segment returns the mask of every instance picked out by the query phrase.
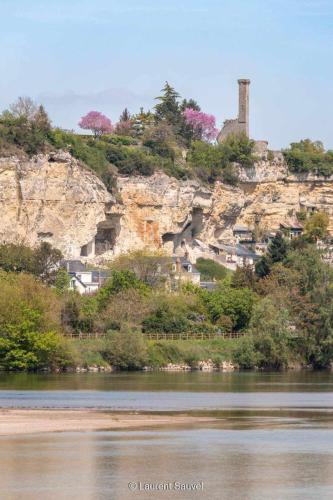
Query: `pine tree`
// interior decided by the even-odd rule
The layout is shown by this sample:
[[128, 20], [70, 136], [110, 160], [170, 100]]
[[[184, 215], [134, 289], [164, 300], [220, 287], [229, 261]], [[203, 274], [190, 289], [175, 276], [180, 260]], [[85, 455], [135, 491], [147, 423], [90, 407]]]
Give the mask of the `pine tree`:
[[127, 108], [125, 108], [120, 116], [119, 121], [120, 122], [126, 122], [130, 120], [131, 118], [131, 116]]
[[44, 105], [40, 105], [37, 111], [34, 116], [34, 123], [37, 128], [43, 132], [46, 133], [50, 131], [51, 127], [50, 121], [48, 115], [43, 106]]
[[155, 116], [157, 121], [165, 120], [176, 128], [178, 128], [182, 118], [179, 104], [178, 100], [180, 96], [171, 85], [167, 82], [162, 90], [163, 94], [155, 99], [160, 101], [155, 107]]
[[287, 255], [288, 247], [287, 243], [280, 232], [278, 232], [273, 239], [268, 249], [268, 256], [271, 262], [274, 263], [283, 261]]
[[201, 111], [201, 109], [199, 105], [194, 99], [190, 98], [189, 100], [185, 99], [183, 99], [182, 104], [181, 102], [180, 108], [182, 112], [186, 110], [185, 109], [189, 108], [197, 111]]

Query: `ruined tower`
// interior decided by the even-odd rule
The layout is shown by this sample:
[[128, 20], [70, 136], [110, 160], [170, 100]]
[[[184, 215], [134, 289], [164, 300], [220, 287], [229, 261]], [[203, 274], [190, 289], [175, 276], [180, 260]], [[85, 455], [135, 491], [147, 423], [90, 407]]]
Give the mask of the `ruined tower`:
[[224, 141], [229, 134], [237, 134], [244, 133], [249, 137], [249, 91], [250, 79], [238, 79], [239, 91], [239, 102], [238, 119], [233, 119], [225, 120], [223, 127], [220, 132], [217, 139], [220, 143]]

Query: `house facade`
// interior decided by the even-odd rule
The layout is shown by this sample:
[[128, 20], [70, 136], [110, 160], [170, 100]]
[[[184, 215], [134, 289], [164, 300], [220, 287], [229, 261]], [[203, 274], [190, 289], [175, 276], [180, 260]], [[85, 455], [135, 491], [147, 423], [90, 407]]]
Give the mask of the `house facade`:
[[87, 269], [86, 265], [78, 260], [67, 260], [63, 262], [63, 266], [67, 271], [70, 277], [69, 289], [77, 292], [81, 294], [90, 294], [95, 292], [98, 290], [108, 277], [109, 275], [108, 271], [101, 269]]

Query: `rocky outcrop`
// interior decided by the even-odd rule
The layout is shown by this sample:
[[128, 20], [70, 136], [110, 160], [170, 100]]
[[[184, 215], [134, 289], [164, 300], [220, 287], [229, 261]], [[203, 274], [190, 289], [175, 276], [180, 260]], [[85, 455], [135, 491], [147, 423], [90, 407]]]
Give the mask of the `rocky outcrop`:
[[179, 251], [184, 245], [191, 251], [198, 240], [206, 244], [233, 241], [232, 227], [237, 224], [253, 226], [255, 222], [264, 231], [273, 231], [279, 228], [279, 224], [302, 209], [314, 207], [330, 214], [330, 230], [333, 235], [333, 179], [289, 175], [281, 153], [275, 153], [268, 160], [268, 153], [263, 153], [253, 169], [240, 170], [240, 183], [236, 188], [218, 182], [210, 188], [194, 180], [180, 181], [159, 172], [150, 177], [118, 177], [117, 182], [117, 194], [116, 199], [110, 195], [101, 181], [93, 172], [85, 168], [67, 153], [58, 152], [39, 156], [27, 161], [14, 158], [0, 158], [0, 203], [2, 215], [0, 225], [0, 240], [5, 241], [20, 241], [33, 247], [41, 241], [48, 241], [63, 252], [67, 258], [86, 258], [96, 262], [112, 258], [117, 254], [140, 248], [163, 249], [170, 254]]
[[15, 158], [0, 158], [0, 207], [1, 211], [0, 232], [0, 241], [13, 242], [22, 242], [33, 247], [42, 241], [48, 241], [63, 252], [67, 257], [80, 255], [81, 247], [95, 236], [97, 224], [105, 219], [105, 207], [112, 201], [112, 197], [107, 191], [102, 182], [89, 170], [84, 168], [67, 153], [61, 152], [47, 155], [41, 155], [26, 161]]

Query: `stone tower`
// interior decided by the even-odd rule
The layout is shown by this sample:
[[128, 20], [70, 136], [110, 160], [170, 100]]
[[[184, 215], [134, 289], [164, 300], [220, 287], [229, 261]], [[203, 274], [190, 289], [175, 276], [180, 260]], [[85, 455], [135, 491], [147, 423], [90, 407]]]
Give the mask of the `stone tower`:
[[225, 121], [217, 139], [220, 143], [224, 141], [229, 134], [237, 134], [244, 133], [249, 137], [249, 91], [250, 79], [238, 79], [239, 91], [239, 103], [238, 118]]
[[239, 106], [238, 121], [241, 131], [245, 132], [248, 137], [249, 135], [249, 91], [250, 79], [238, 79], [239, 89]]

